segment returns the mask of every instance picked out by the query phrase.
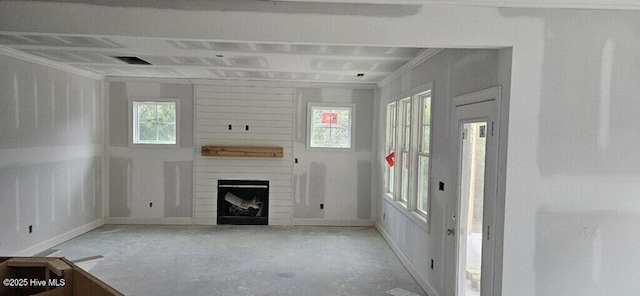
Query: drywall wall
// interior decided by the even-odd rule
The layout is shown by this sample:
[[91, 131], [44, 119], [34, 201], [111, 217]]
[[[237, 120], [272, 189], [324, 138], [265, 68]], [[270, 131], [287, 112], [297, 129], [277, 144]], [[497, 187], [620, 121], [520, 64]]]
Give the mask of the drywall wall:
[[[316, 87], [318, 88], [296, 88], [294, 92], [296, 112], [294, 118], [295, 125], [294, 146], [295, 159], [299, 162], [294, 164], [294, 189], [293, 212], [294, 223], [305, 224], [334, 224], [339, 225], [365, 223], [371, 223], [374, 213], [372, 206], [371, 184], [373, 153], [373, 123], [374, 89]], [[354, 147], [353, 151], [344, 151], [327, 149], [320, 151], [307, 149], [307, 104], [316, 102], [355, 104], [355, 114]]]
[[88, 78], [9, 56], [0, 53], [0, 255], [32, 255], [59, 242], [60, 238], [69, 233], [79, 234], [101, 224], [103, 203], [102, 192], [102, 81], [94, 78]]
[[[187, 81], [175, 80], [111, 80], [107, 82], [109, 102], [109, 192], [109, 223], [169, 223], [166, 221], [178, 221], [164, 218], [191, 218], [193, 206], [193, 163], [194, 159], [193, 144], [193, 85]], [[179, 138], [177, 146], [143, 146], [131, 144], [132, 131], [130, 127], [132, 114], [130, 103], [134, 100], [147, 100], [151, 101], [159, 99], [177, 99], [179, 103]]]
[[[214, 81], [201, 80], [196, 82], [196, 179], [195, 204], [196, 224], [214, 224], [217, 213], [217, 179], [254, 179], [270, 181], [269, 224], [276, 225], [303, 224], [314, 225], [372, 225], [374, 209], [372, 205], [372, 152], [374, 93], [373, 89], [347, 87], [289, 86], [285, 83]], [[349, 152], [321, 151], [306, 151], [306, 115], [308, 102], [352, 103], [356, 106], [354, 151]], [[199, 155], [200, 146], [209, 144], [227, 145], [274, 146], [284, 147], [284, 157], [280, 159], [205, 157]]]
[[[640, 125], [637, 91], [637, 71], [640, 60], [640, 11], [559, 10], [423, 5], [417, 13], [403, 17], [388, 17], [266, 12], [184, 11], [165, 9], [119, 8], [80, 4], [30, 1], [2, 1], [0, 5], [0, 31], [149, 36], [242, 41], [282, 41], [299, 43], [464, 48], [512, 47], [510, 100], [508, 108], [509, 126], [501, 129], [508, 132], [506, 162], [501, 164], [501, 172], [506, 176], [503, 184], [505, 200], [503, 282], [497, 284], [503, 295], [540, 295], [550, 284], [536, 279], [558, 268], [558, 264], [536, 264], [536, 260], [554, 250], [552, 240], [542, 240], [536, 233], [538, 228], [550, 231], [580, 229], [581, 217], [603, 216], [609, 221], [593, 220], [589, 226], [621, 232], [606, 237], [612, 244], [604, 244], [601, 253], [616, 259], [607, 268], [593, 269], [601, 278], [588, 278], [599, 290], [614, 295], [636, 295], [639, 291], [632, 281], [622, 283], [605, 280], [618, 276], [616, 270], [628, 271], [639, 265], [636, 248], [640, 241], [637, 231], [622, 233], [633, 221], [628, 218], [640, 212], [639, 166], [634, 166], [640, 141], [633, 127]], [[584, 273], [582, 262], [591, 258], [584, 253], [578, 256], [569, 252], [552, 254], [571, 257], [562, 267], [565, 286], [581, 290], [580, 284], [571, 280], [571, 275]], [[562, 212], [556, 222], [557, 229], [541, 224], [539, 212]], [[586, 163], [595, 163], [586, 175], [572, 166], [584, 167]], [[570, 237], [550, 235], [566, 239], [566, 243], [580, 245]], [[622, 235], [627, 235], [628, 241], [616, 241]], [[574, 156], [571, 151], [575, 146], [578, 150]], [[402, 224], [394, 232], [400, 233]], [[582, 143], [581, 147], [571, 143]]]
[[[638, 127], [640, 112], [637, 79], [640, 75], [640, 54], [637, 50], [640, 41], [638, 12], [553, 11], [541, 13], [525, 13], [529, 17], [535, 17], [544, 23], [544, 40], [540, 64], [540, 75], [534, 78], [540, 99], [535, 102], [516, 101], [512, 90], [511, 111], [527, 107], [530, 111], [510, 114], [509, 155], [508, 165], [518, 177], [517, 181], [507, 174], [507, 193], [505, 225], [504, 290], [517, 288], [509, 281], [526, 283], [527, 295], [563, 295], [568, 287], [582, 295], [635, 295], [640, 293], [640, 285], [628, 277], [640, 263], [636, 246], [640, 245], [640, 233], [629, 228], [636, 224], [640, 206], [638, 179], [640, 175], [638, 146]], [[508, 262], [524, 255], [531, 259], [521, 262], [524, 273], [507, 274]], [[564, 281], [546, 281], [548, 275], [562, 273]], [[514, 77], [518, 73], [514, 49]], [[576, 30], [589, 33], [575, 34]], [[522, 15], [522, 10], [512, 15]], [[528, 193], [528, 188], [536, 188]]]
[[[449, 49], [442, 51], [405, 74], [381, 88], [377, 117], [381, 124], [386, 116], [386, 105], [412, 94], [410, 91], [432, 81], [432, 145], [430, 157], [431, 166], [430, 203], [429, 224], [426, 228], [423, 222], [412, 218], [403, 206], [394, 206], [395, 201], [385, 193], [382, 197], [378, 217], [379, 224], [387, 236], [414, 268], [423, 282], [429, 288], [425, 291], [446, 296], [446, 278], [453, 270], [447, 266], [455, 266], [446, 247], [450, 247], [445, 229], [452, 227], [448, 218], [453, 212], [451, 200], [455, 198], [455, 168], [451, 168], [452, 152], [457, 148], [451, 146], [451, 128], [455, 126], [451, 121], [451, 98], [456, 96], [502, 84], [499, 80], [499, 63], [501, 58], [511, 58], [501, 56], [498, 50], [457, 50]], [[385, 138], [385, 126], [380, 124], [377, 131], [382, 146]], [[437, 190], [439, 181], [446, 185], [444, 191]], [[378, 170], [383, 171], [386, 163], [380, 162]], [[384, 158], [382, 148], [376, 156], [380, 159]], [[431, 260], [434, 260], [434, 268], [431, 270]]]

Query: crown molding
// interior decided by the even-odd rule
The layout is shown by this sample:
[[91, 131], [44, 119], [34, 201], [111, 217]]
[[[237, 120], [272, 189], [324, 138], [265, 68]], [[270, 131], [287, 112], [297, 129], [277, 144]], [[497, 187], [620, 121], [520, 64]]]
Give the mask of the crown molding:
[[264, 1], [283, 2], [300, 2], [354, 4], [401, 5], [432, 5], [455, 6], [480, 7], [509, 8], [533, 8], [556, 9], [593, 9], [616, 10], [640, 10], [640, 2], [633, 0], [610, 0], [606, 1], [590, 0], [521, 0], [517, 1], [501, 0], [266, 0]]
[[14, 58], [48, 67], [67, 72], [88, 78], [99, 80], [104, 80], [105, 76], [99, 74], [62, 63], [54, 61], [37, 56], [4, 46], [0, 45], [0, 54]]
[[361, 83], [322, 82], [294, 81], [270, 80], [260, 80], [238, 79], [189, 79], [195, 85], [222, 85], [245, 86], [256, 86], [279, 87], [304, 88], [334, 88], [357, 89], [377, 89], [377, 85], [373, 82]]
[[404, 65], [391, 74], [386, 77], [376, 84], [380, 89], [413, 69], [430, 58], [434, 56], [438, 53], [444, 49], [435, 49], [431, 48], [425, 50], [419, 55], [415, 58]]

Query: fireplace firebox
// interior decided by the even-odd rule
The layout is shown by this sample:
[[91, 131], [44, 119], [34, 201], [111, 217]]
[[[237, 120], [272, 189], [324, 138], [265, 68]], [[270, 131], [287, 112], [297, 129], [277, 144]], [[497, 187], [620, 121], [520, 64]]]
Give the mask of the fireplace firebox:
[[217, 217], [217, 224], [255, 225], [268, 225], [269, 181], [257, 180], [218, 180]]

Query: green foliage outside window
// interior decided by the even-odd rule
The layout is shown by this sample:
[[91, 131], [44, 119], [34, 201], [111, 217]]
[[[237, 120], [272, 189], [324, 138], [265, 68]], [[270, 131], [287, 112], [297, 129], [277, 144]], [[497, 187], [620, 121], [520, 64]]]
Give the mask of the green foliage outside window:
[[176, 102], [134, 102], [134, 144], [176, 144]]

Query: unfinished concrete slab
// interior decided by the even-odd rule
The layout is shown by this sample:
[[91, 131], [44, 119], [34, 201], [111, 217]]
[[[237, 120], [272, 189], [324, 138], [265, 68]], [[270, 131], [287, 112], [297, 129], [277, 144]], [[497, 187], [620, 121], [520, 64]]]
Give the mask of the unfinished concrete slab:
[[389, 295], [385, 292], [397, 287], [422, 295], [426, 294], [401, 263], [374, 227], [291, 227], [269, 226], [153, 226], [131, 225], [106, 225], [57, 246], [60, 251], [57, 255], [71, 259], [100, 255], [105, 256], [89, 272], [126, 295]]

